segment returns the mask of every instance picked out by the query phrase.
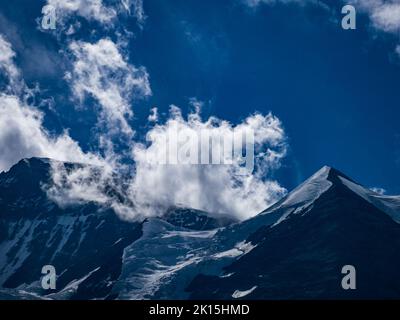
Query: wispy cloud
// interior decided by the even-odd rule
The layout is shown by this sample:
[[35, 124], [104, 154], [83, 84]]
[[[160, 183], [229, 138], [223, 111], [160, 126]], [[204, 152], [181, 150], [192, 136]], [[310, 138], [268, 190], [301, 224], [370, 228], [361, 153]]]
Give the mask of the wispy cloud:
[[356, 8], [361, 9], [361, 11], [367, 13], [370, 18], [372, 23], [375, 28], [382, 31], [387, 32], [398, 34], [400, 30], [400, 2], [397, 0], [390, 1], [376, 0], [354, 0], [350, 1]]
[[94, 20], [103, 23], [109, 23], [117, 16], [117, 12], [114, 7], [109, 7], [104, 4], [102, 0], [47, 0], [47, 4], [52, 6], [56, 9], [57, 17], [63, 21], [64, 20], [72, 15], [80, 16], [88, 20]]
[[14, 63], [15, 53], [12, 48], [10, 43], [4, 39], [5, 38], [0, 34], [0, 69], [5, 76], [7, 82], [7, 92], [15, 92], [16, 90], [20, 90], [22, 85], [20, 77], [20, 73], [18, 69]]
[[143, 27], [147, 18], [147, 17], [144, 10], [143, 4], [143, 0], [125, 0], [125, 2], [128, 2], [131, 8], [132, 6], [133, 10], [132, 13], [135, 18], [136, 18], [137, 22], [140, 27]]
[[144, 11], [143, 4], [143, 0], [117, 0], [113, 1], [95, 0], [47, 0], [47, 5], [51, 6], [55, 9], [57, 26], [55, 33], [65, 32], [67, 36], [75, 33], [80, 27], [80, 23], [75, 18], [82, 18], [90, 22], [96, 22], [107, 28], [113, 29], [118, 23], [117, 18], [126, 13], [135, 18], [139, 27], [143, 28], [147, 17]]
[[27, 87], [21, 77], [20, 71], [14, 63], [15, 54], [10, 43], [5, 40], [0, 34], [0, 68], [7, 79], [6, 80], [10, 86], [0, 93], [0, 150], [2, 150], [2, 155], [0, 158], [0, 171], [8, 170], [12, 165], [22, 158], [33, 157], [47, 157], [64, 161], [69, 161], [100, 164], [99, 160], [95, 155], [83, 153], [77, 142], [70, 138], [67, 131], [60, 135], [52, 135], [43, 127], [43, 113], [36, 108], [26, 102], [26, 97], [32, 94], [32, 90]]
[[[177, 204], [187, 207], [193, 207], [217, 213], [229, 213], [241, 218], [249, 217], [259, 212], [283, 195], [287, 191], [275, 181], [267, 179], [269, 172], [278, 167], [286, 152], [285, 134], [279, 119], [269, 114], [265, 116], [258, 114], [250, 116], [236, 126], [228, 122], [212, 117], [203, 122], [197, 112], [191, 113], [186, 120], [174, 106], [169, 119], [163, 124], [157, 125], [147, 133], [148, 145], [136, 144], [133, 151], [133, 158], [136, 164], [136, 174], [130, 185], [129, 192], [134, 202], [150, 215], [158, 213], [155, 209], [162, 210]], [[170, 140], [174, 132], [186, 132], [192, 136], [199, 136], [200, 132], [218, 136], [220, 144], [234, 133], [244, 132], [248, 129], [253, 130], [255, 134], [256, 170], [245, 175], [240, 174], [241, 167], [238, 159], [234, 159], [231, 165], [193, 165], [189, 164], [167, 165], [160, 165], [167, 151], [165, 141]], [[171, 142], [179, 148], [186, 143], [178, 139]]]
[[[169, 118], [162, 124], [158, 124], [147, 132], [147, 143], [132, 142], [132, 152], [133, 168], [128, 168], [118, 161], [106, 160], [112, 166], [109, 171], [96, 170], [95, 166], [78, 167], [72, 170], [66, 170], [62, 164], [53, 165], [53, 184], [49, 190], [49, 196], [62, 205], [79, 202], [91, 201], [111, 207], [123, 218], [133, 220], [149, 216], [161, 215], [169, 208], [177, 205], [205, 210], [210, 212], [230, 214], [238, 218], [247, 218], [261, 211], [284, 195], [286, 191], [278, 182], [270, 178], [270, 174], [279, 167], [282, 159], [286, 154], [286, 137], [280, 121], [271, 114], [265, 116], [258, 114], [250, 116], [236, 126], [226, 121], [212, 117], [203, 121], [198, 113], [190, 113], [186, 119], [181, 114], [181, 109], [172, 105]], [[239, 159], [234, 159], [230, 165], [161, 164], [167, 152], [166, 141], [175, 135], [170, 132], [190, 132], [195, 136], [206, 130], [208, 134], [220, 136], [221, 140], [232, 135], [233, 131], [241, 132], [250, 129], [255, 132], [256, 167], [255, 171], [242, 175]], [[114, 179], [114, 174], [123, 170], [134, 171], [130, 178]], [[179, 149], [185, 142], [178, 139], [172, 142]], [[124, 196], [118, 198], [110, 189]]]
[[85, 102], [85, 97], [90, 96], [96, 100], [100, 109], [99, 120], [107, 129], [111, 133], [122, 133], [128, 136], [132, 136], [133, 132], [127, 121], [133, 114], [131, 106], [132, 99], [145, 97], [151, 94], [149, 79], [149, 75], [144, 67], [136, 67], [128, 63], [120, 52], [118, 47], [114, 42], [109, 39], [102, 39], [95, 43], [91, 43], [75, 41], [70, 44], [69, 48], [74, 58], [72, 71], [67, 73], [66, 78], [71, 85], [74, 94], [82, 104]]
[[46, 157], [63, 161], [100, 163], [95, 156], [83, 153], [77, 142], [69, 136], [67, 131], [60, 135], [51, 135], [43, 126], [43, 114], [35, 108], [24, 103], [21, 99], [14, 95], [0, 94], [0, 148], [2, 151], [2, 155], [0, 159], [0, 171], [8, 170], [7, 169], [22, 158], [37, 157]]

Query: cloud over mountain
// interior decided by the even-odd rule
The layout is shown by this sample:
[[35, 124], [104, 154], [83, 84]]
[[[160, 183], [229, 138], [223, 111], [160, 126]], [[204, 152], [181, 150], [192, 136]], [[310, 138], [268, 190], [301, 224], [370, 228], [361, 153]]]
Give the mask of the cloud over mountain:
[[60, 135], [53, 135], [43, 126], [43, 118], [44, 114], [36, 107], [28, 104], [27, 100], [34, 92], [26, 86], [21, 76], [21, 72], [15, 64], [14, 59], [16, 55], [10, 44], [4, 37], [0, 35], [0, 68], [6, 78], [7, 87], [0, 94], [0, 148], [2, 152], [0, 159], [0, 171], [5, 171], [22, 158], [33, 157], [47, 157], [63, 161], [99, 163], [98, 159], [93, 154], [84, 154], [77, 142], [72, 139], [66, 131]]

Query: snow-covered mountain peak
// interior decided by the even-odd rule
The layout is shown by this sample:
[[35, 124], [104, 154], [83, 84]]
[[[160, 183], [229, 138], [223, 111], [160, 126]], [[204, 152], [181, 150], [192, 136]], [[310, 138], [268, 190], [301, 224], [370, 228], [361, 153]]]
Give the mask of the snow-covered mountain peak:
[[268, 213], [275, 210], [279, 208], [296, 208], [300, 209], [308, 206], [321, 196], [321, 195], [331, 187], [332, 183], [328, 178], [332, 169], [332, 168], [328, 166], [324, 166], [309, 178], [292, 191], [280, 201], [262, 213]]
[[324, 165], [324, 166], [311, 176], [309, 179], [312, 179], [313, 177], [322, 176], [320, 175], [324, 176], [331, 171], [332, 167], [328, 166], [329, 165]]
[[390, 216], [395, 221], [400, 223], [400, 196], [388, 196], [379, 194], [361, 185], [334, 168], [328, 166], [324, 166], [280, 201], [268, 209], [263, 213], [269, 213], [278, 209], [284, 209], [285, 213], [281, 217], [276, 223], [277, 224], [286, 219], [292, 213], [304, 212], [304, 209], [311, 208], [312, 204], [334, 185], [340, 187], [345, 187], [356, 195], [362, 198]]

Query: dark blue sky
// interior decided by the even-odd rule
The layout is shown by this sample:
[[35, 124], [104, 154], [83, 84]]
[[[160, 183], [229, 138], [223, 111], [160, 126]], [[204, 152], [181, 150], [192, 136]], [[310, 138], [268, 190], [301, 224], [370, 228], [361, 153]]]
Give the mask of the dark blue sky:
[[[138, 131], [144, 124], [150, 107], [157, 106], [161, 112], [166, 112], [170, 104], [175, 104], [186, 110], [190, 97], [196, 97], [205, 102], [203, 116], [215, 115], [236, 123], [255, 111], [266, 113], [270, 111], [281, 119], [289, 138], [290, 152], [277, 176], [289, 190], [325, 164], [335, 167], [368, 187], [382, 187], [390, 193], [400, 193], [400, 63], [393, 51], [395, 39], [372, 30], [366, 17], [358, 15], [357, 30], [343, 30], [340, 25], [341, 16], [339, 8], [331, 7], [330, 11], [314, 6], [300, 7], [296, 5], [261, 5], [255, 10], [246, 7], [236, 0], [169, 1], [144, 0], [144, 8], [147, 19], [142, 31], [130, 18], [120, 22], [136, 34], [129, 43], [130, 62], [145, 66], [149, 74], [153, 95], [136, 106], [132, 124]], [[53, 37], [38, 30], [35, 20], [40, 14], [43, 1], [0, 1], [0, 32], [6, 34], [18, 54], [18, 62], [28, 83], [39, 82], [44, 97], [54, 97], [56, 112], [46, 109], [46, 127], [58, 131], [64, 128], [71, 128], [70, 134], [86, 148], [90, 148], [92, 127], [97, 118], [89, 112], [82, 112], [77, 116], [68, 97], [69, 93], [63, 77], [66, 67], [58, 52], [61, 48]], [[84, 27], [79, 36], [94, 41], [109, 34], [105, 31], [85, 35]]]

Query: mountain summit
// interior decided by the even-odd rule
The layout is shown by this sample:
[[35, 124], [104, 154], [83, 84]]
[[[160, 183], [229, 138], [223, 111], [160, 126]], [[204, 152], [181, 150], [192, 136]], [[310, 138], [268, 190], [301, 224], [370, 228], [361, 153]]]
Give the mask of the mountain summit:
[[[245, 298], [258, 299], [315, 299], [400, 298], [400, 279], [398, 272], [400, 265], [400, 225], [398, 224], [400, 197], [380, 195], [361, 186], [337, 170], [329, 167], [324, 167], [277, 203], [259, 215], [241, 224], [250, 226], [253, 230], [245, 241], [252, 244], [253, 250], [223, 268], [228, 277], [218, 277], [207, 275], [198, 275], [188, 288], [192, 293], [191, 298], [231, 298], [234, 291], [247, 292], [251, 289]], [[341, 286], [341, 281], [344, 276], [341, 271], [345, 265], [354, 266], [357, 273], [357, 290], [344, 290]]]
[[[400, 197], [380, 195], [360, 185], [334, 168], [325, 166], [275, 204], [252, 218], [241, 222], [231, 221], [224, 216], [220, 219], [214, 214], [188, 208], [171, 208], [161, 217], [149, 218], [141, 222], [120, 221], [113, 212], [90, 203], [61, 209], [49, 199], [41, 187], [49, 180], [50, 160], [33, 158], [21, 161], [8, 171], [0, 174], [0, 297], [10, 299], [245, 299], [325, 299], [400, 298], [400, 258]], [[57, 270], [57, 288], [45, 291], [40, 285], [41, 267], [51, 264]], [[341, 285], [343, 266], [353, 266], [356, 271], [356, 290], [344, 290]]]

